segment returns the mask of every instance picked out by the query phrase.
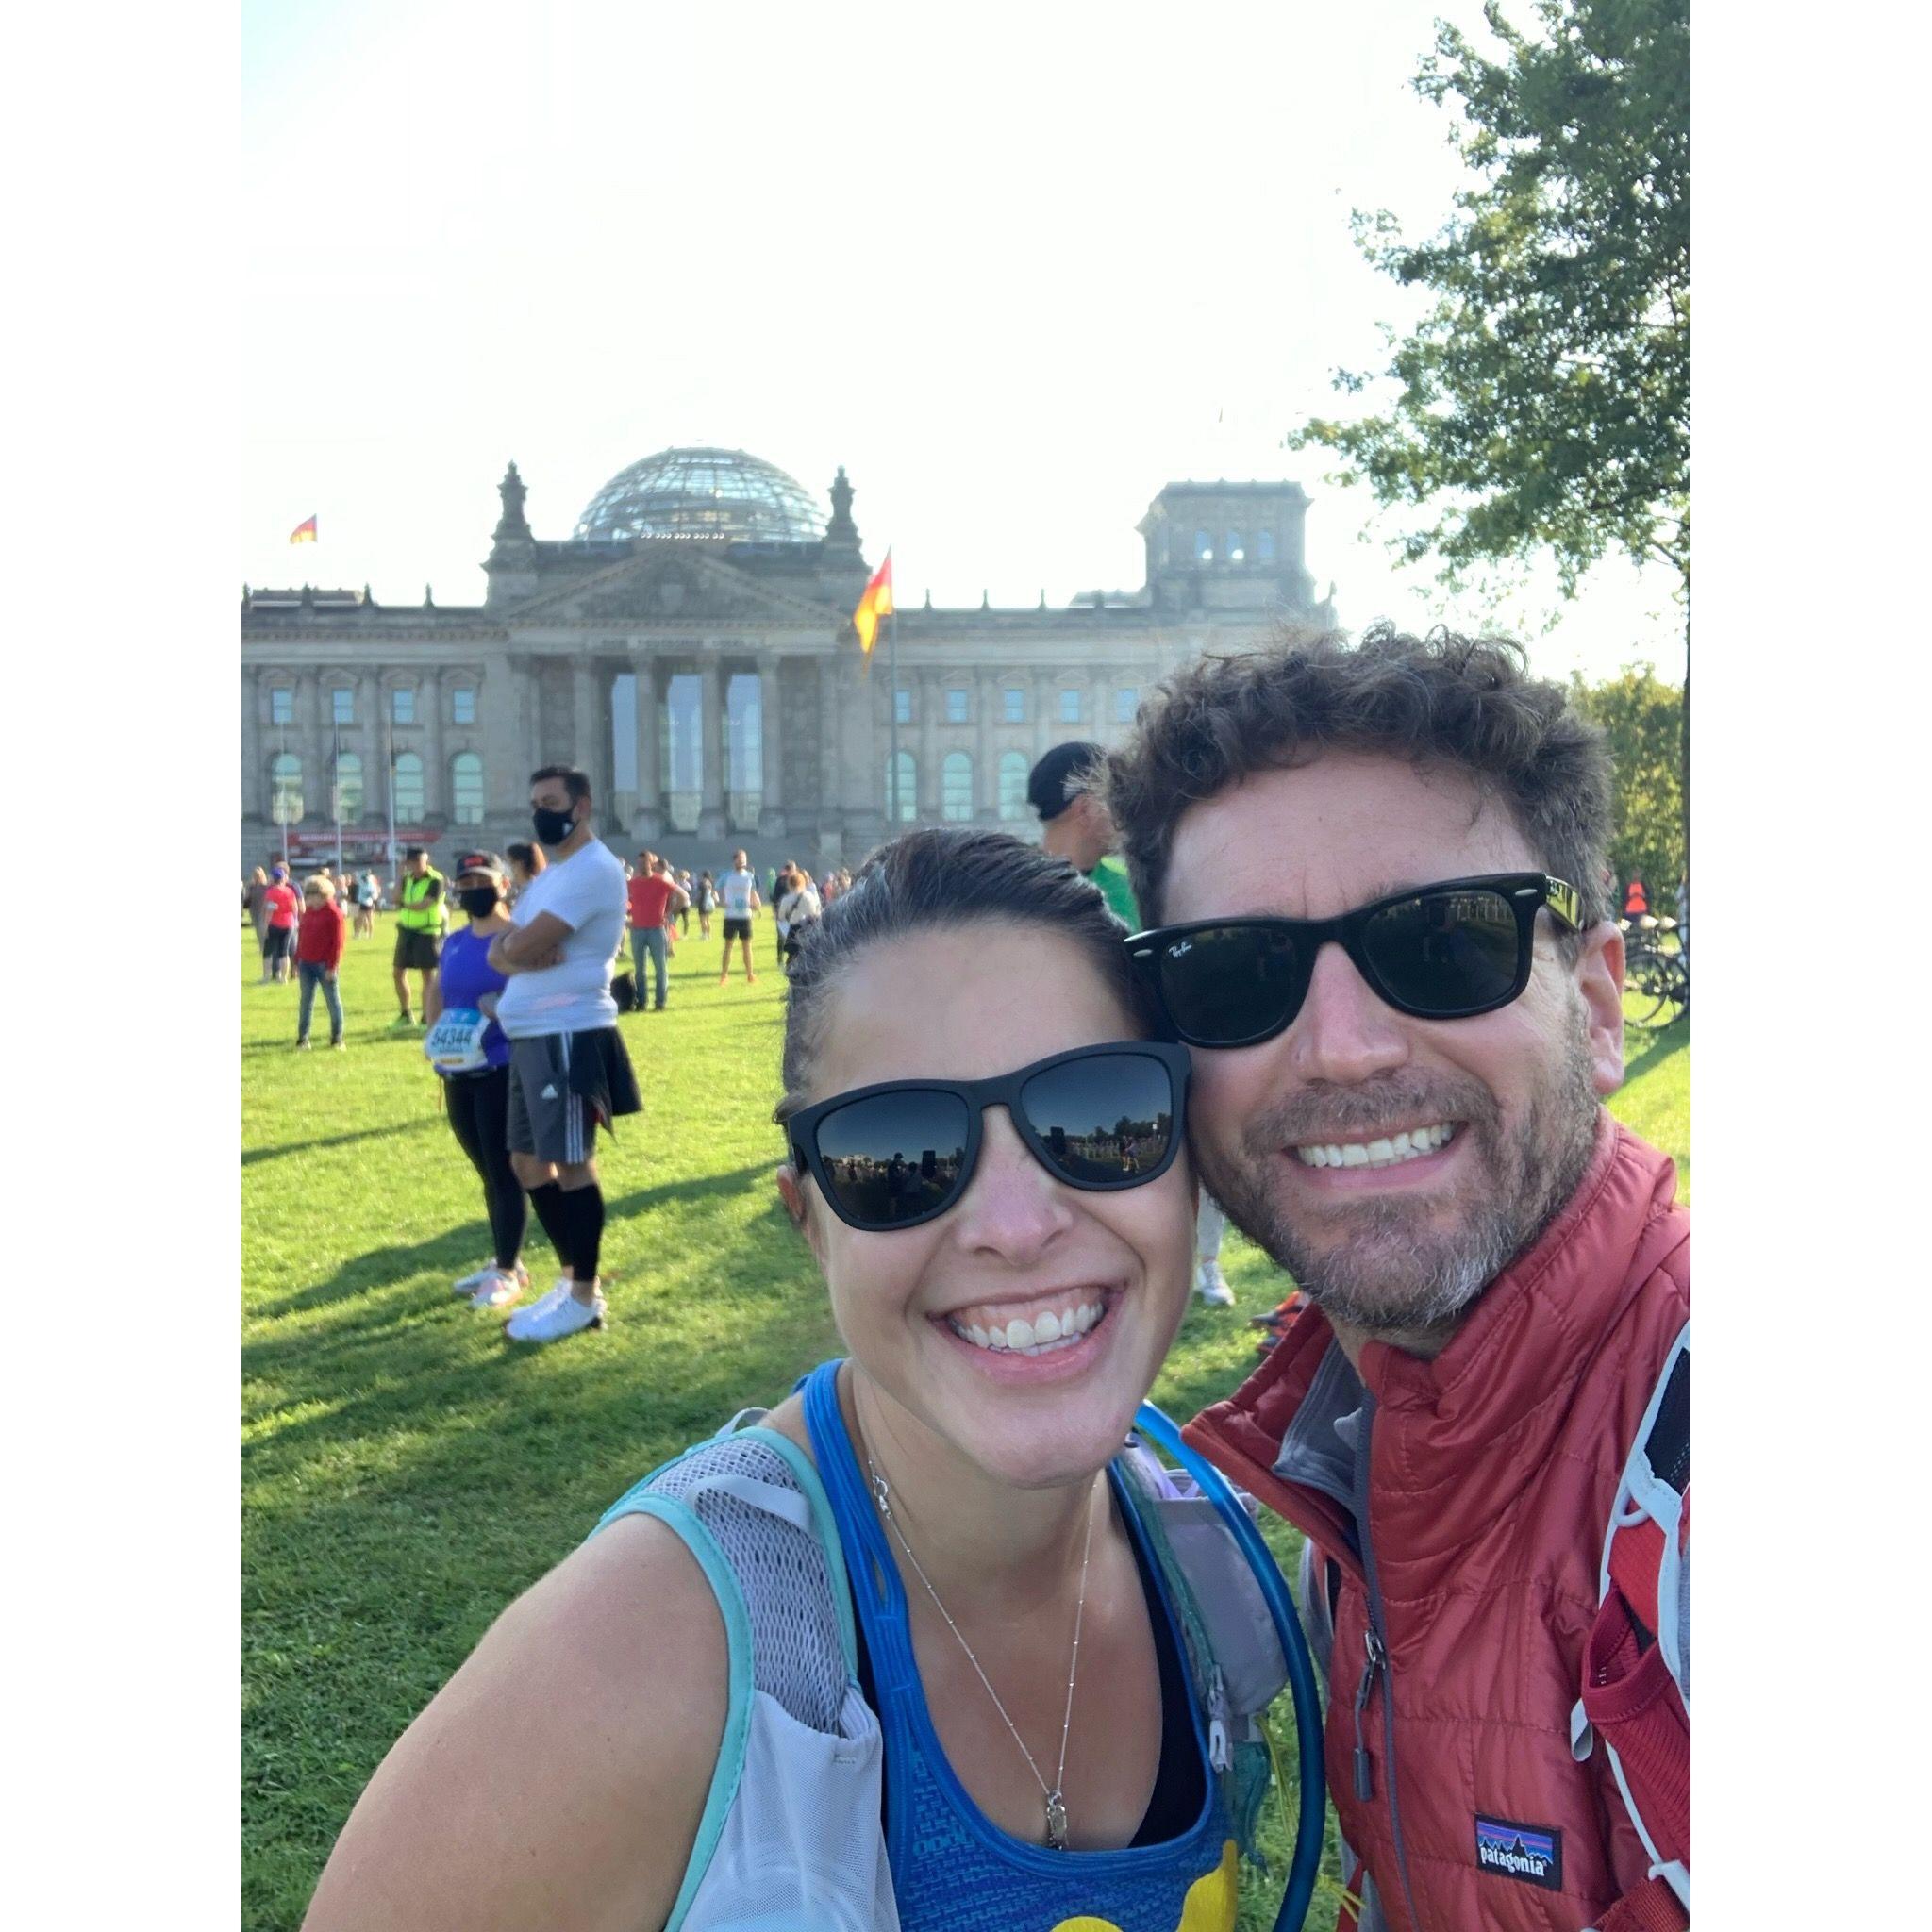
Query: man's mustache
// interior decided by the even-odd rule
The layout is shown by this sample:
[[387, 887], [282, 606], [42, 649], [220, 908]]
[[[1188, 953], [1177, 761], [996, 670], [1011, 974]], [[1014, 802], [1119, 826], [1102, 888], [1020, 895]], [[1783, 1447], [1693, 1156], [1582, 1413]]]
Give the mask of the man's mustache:
[[1357, 1086], [1316, 1090], [1292, 1096], [1253, 1119], [1243, 1135], [1244, 1149], [1251, 1155], [1274, 1154], [1283, 1147], [1343, 1140], [1380, 1138], [1417, 1125], [1457, 1121], [1481, 1131], [1495, 1126], [1501, 1112], [1490, 1091], [1474, 1080], [1417, 1079], [1382, 1075]]

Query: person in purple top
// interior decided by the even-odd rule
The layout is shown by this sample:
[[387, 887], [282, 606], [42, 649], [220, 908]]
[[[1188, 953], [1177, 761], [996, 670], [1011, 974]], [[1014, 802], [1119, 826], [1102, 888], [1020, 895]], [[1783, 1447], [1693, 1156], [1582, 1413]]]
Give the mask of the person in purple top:
[[473, 1008], [489, 1018], [480, 1041], [485, 1062], [475, 1070], [443, 1074], [447, 1113], [454, 1134], [482, 1178], [495, 1253], [492, 1263], [454, 1283], [454, 1291], [483, 1310], [511, 1304], [528, 1288], [528, 1276], [520, 1257], [528, 1219], [527, 1198], [512, 1169], [508, 1149], [509, 1043], [494, 1017], [497, 997], [508, 982], [487, 963], [491, 940], [511, 927], [505, 902], [507, 880], [502, 861], [493, 854], [477, 852], [461, 858], [455, 881], [456, 898], [470, 922], [444, 940], [438, 976], [426, 983], [425, 1023], [432, 1030], [445, 1009]]

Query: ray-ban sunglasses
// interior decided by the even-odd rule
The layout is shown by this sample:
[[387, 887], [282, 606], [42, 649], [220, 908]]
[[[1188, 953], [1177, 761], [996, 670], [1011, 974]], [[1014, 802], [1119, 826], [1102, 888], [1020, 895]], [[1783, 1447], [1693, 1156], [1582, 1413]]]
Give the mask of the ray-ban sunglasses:
[[1172, 1043], [1130, 1041], [1089, 1045], [1041, 1059], [1001, 1076], [977, 1081], [902, 1080], [856, 1089], [804, 1108], [785, 1121], [794, 1167], [811, 1176], [833, 1211], [851, 1227], [869, 1232], [909, 1228], [938, 1217], [958, 1203], [971, 1182], [983, 1139], [983, 1113], [989, 1107], [1004, 1106], [1022, 1141], [1052, 1177], [1078, 1190], [1116, 1191], [1147, 1184], [1168, 1171], [1181, 1144], [1190, 1061], [1185, 1048]]
[[1289, 1027], [1305, 1003], [1319, 950], [1329, 942], [1341, 944], [1371, 990], [1400, 1013], [1428, 1021], [1474, 1017], [1507, 1006], [1523, 992], [1532, 973], [1536, 915], [1546, 906], [1560, 931], [1581, 931], [1582, 903], [1575, 888], [1544, 873], [1523, 873], [1452, 879], [1388, 895], [1328, 921], [1258, 917], [1201, 921], [1149, 929], [1124, 941], [1131, 961], [1145, 977], [1175, 1037], [1191, 1045], [1226, 1049], [1259, 1043]]

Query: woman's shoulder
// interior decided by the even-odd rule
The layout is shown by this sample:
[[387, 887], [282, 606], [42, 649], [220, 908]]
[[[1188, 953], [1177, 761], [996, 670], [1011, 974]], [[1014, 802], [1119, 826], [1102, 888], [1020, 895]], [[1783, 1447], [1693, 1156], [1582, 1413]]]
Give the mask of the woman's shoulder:
[[611, 1522], [511, 1605], [386, 1759], [344, 1830], [311, 1908], [309, 1932], [344, 1928], [479, 1932], [539, 1924], [559, 1928], [623, 1923], [658, 1927], [668, 1918], [699, 1827], [727, 1720], [728, 1642], [709, 1581], [679, 1535], [660, 1521], [636, 1514]]

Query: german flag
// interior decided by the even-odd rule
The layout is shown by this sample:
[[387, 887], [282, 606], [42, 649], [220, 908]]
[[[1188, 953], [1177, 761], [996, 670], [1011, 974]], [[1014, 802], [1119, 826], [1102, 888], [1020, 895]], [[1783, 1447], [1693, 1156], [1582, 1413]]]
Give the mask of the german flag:
[[870, 580], [855, 611], [853, 620], [858, 634], [862, 654], [868, 658], [875, 641], [879, 619], [893, 612], [891, 557], [890, 548], [884, 560]]
[[318, 541], [318, 521], [316, 515], [311, 515], [292, 531], [289, 540], [291, 544], [310, 543]]

